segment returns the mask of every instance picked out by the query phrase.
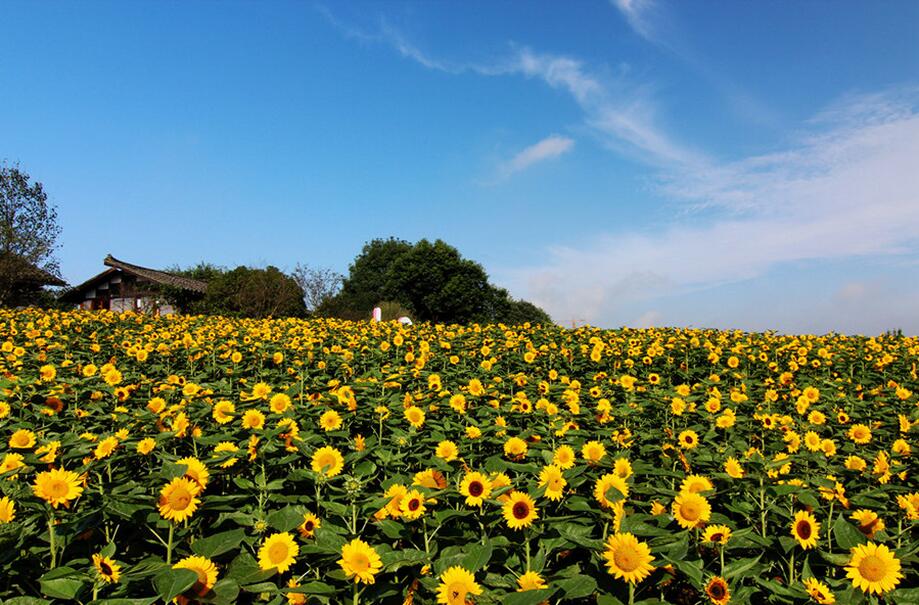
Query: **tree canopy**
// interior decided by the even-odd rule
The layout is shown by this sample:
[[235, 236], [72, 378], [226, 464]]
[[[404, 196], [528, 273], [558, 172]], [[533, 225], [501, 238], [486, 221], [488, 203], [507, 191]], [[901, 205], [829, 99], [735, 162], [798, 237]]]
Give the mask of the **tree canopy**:
[[263, 269], [241, 266], [229, 271], [205, 262], [188, 269], [171, 271], [178, 274], [207, 282], [207, 291], [202, 295], [172, 288], [163, 288], [167, 299], [184, 313], [215, 314], [228, 316], [260, 318], [271, 317], [305, 317], [307, 313], [303, 291], [294, 278], [285, 274], [275, 267], [269, 266]]
[[499, 322], [514, 324], [527, 322], [538, 323], [552, 323], [545, 312], [529, 302], [514, 300], [507, 291], [489, 284], [487, 273], [480, 264], [462, 257], [456, 248], [439, 239], [433, 242], [423, 239], [414, 244], [398, 239], [377, 239], [367, 243], [351, 265], [340, 292], [320, 306], [319, 313], [353, 319], [366, 318], [374, 306], [383, 302], [398, 303], [411, 312], [413, 319], [446, 323]]
[[17, 166], [2, 164], [0, 168], [0, 305], [28, 304], [41, 297], [43, 284], [62, 285], [57, 261], [54, 256], [60, 231], [56, 210], [49, 202], [41, 182], [32, 182], [31, 177]]

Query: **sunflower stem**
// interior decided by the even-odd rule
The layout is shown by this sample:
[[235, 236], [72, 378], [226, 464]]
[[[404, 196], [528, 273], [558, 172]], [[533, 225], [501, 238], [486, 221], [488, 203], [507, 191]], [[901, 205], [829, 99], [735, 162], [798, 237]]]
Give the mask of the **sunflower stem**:
[[720, 576], [724, 578], [724, 545], [720, 543], [719, 548], [720, 571]]
[[55, 568], [57, 563], [56, 552], [56, 537], [54, 529], [54, 516], [53, 512], [49, 516], [48, 521], [49, 543], [51, 558], [51, 569]]
[[832, 552], [832, 523], [835, 500], [830, 500], [829, 514], [827, 520], [826, 531], [827, 535], [828, 549], [829, 552]]
[[795, 550], [796, 549], [792, 548], [789, 556], [788, 563], [788, 583], [790, 587], [794, 582], [794, 574], [795, 554]]
[[764, 477], [760, 476], [759, 481], [759, 500], [761, 515], [761, 534], [764, 539], [766, 536], [766, 515], [765, 504], [764, 489], [763, 478]]
[[531, 563], [530, 540], [528, 534], [525, 540], [525, 544], [526, 566], [526, 572], [530, 572], [531, 568]]
[[630, 605], [634, 605], [635, 593], [635, 584], [631, 582], [629, 582], [629, 597], [628, 604]]
[[359, 603], [359, 595], [358, 584], [356, 581], [353, 585], [353, 605], [358, 605]]
[[170, 523], [168, 537], [166, 555], [166, 564], [171, 565], [172, 554], [174, 535], [175, 527], [175, 523]]

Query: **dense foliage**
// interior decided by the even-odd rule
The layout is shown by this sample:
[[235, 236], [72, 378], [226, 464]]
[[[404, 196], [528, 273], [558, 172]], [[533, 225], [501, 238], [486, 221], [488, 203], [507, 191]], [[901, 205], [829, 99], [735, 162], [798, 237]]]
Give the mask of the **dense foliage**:
[[414, 244], [391, 238], [374, 240], [366, 244], [351, 266], [338, 294], [318, 307], [322, 315], [355, 319], [366, 318], [373, 307], [384, 301], [396, 302], [408, 309], [415, 320], [453, 323], [494, 322], [513, 324], [529, 322], [547, 324], [552, 321], [545, 312], [529, 302], [514, 300], [507, 291], [491, 285], [482, 266], [461, 256], [457, 249], [440, 240], [433, 242], [423, 239]]
[[187, 313], [253, 318], [280, 317], [305, 317], [307, 313], [303, 292], [297, 280], [271, 265], [263, 269], [241, 266], [229, 271], [207, 263], [201, 263], [195, 267], [184, 270], [172, 270], [177, 274], [207, 282], [207, 289], [204, 294], [167, 286], [162, 287], [166, 298], [182, 312]]
[[919, 602], [919, 487], [913, 453], [917, 423], [919, 339], [907, 337], [786, 336], [703, 330], [566, 330], [556, 327], [452, 325], [182, 317], [154, 318], [129, 314], [0, 310], [0, 596], [7, 603], [87, 602], [144, 604], [175, 600], [180, 603], [590, 603], [806, 603]]
[[47, 302], [47, 296], [42, 289], [43, 282], [34, 275], [37, 269], [53, 276], [59, 276], [58, 264], [54, 256], [60, 231], [56, 210], [49, 202], [41, 182], [33, 182], [30, 176], [15, 165], [0, 164], [0, 306], [7, 306]]

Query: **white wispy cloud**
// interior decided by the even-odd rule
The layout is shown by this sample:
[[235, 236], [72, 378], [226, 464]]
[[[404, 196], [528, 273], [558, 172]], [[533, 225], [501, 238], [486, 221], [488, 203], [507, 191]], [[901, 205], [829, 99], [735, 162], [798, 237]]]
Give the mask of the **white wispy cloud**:
[[661, 192], [695, 204], [714, 205], [712, 219], [688, 222], [676, 220], [651, 232], [623, 232], [602, 236], [583, 246], [551, 248], [548, 263], [506, 273], [511, 290], [545, 307], [555, 318], [578, 317], [603, 324], [616, 323], [624, 304], [759, 277], [774, 268], [802, 261], [838, 260], [917, 254], [919, 241], [919, 174], [915, 169], [915, 158], [919, 156], [919, 95], [911, 96], [901, 91], [850, 98], [846, 104], [837, 105], [816, 120], [823, 130], [803, 135], [785, 150], [712, 167], [705, 173], [682, 171], [678, 163], [667, 176]]
[[520, 151], [512, 158], [499, 167], [500, 176], [505, 178], [525, 170], [537, 163], [556, 158], [570, 151], [575, 143], [573, 139], [558, 135], [551, 135]]
[[613, 5], [620, 11], [633, 30], [643, 37], [649, 40], [654, 40], [655, 36], [655, 32], [651, 16], [656, 4], [653, 0], [610, 0]]

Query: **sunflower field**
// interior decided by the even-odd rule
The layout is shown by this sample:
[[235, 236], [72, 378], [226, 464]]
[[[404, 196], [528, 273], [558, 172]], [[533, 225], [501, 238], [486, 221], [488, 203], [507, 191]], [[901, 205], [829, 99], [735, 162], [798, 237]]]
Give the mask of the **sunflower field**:
[[919, 475], [913, 452], [919, 427], [919, 337], [797, 336], [683, 329], [612, 330], [492, 325], [453, 326], [282, 319], [268, 320], [0, 309], [0, 600], [11, 605], [67, 602], [134, 605], [158, 603], [476, 604], [919, 603]]

